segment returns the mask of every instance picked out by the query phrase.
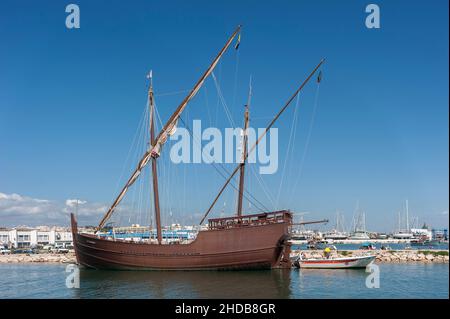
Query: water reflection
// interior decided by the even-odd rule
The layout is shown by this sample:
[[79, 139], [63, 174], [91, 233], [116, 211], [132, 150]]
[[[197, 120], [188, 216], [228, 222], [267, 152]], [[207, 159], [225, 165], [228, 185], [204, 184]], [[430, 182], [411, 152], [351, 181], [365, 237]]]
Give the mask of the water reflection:
[[0, 299], [7, 298], [178, 298], [302, 298], [423, 298], [441, 298], [448, 299], [449, 264], [425, 264], [421, 263], [393, 264], [380, 264], [380, 289], [369, 289], [365, 284], [368, 273], [358, 269], [322, 270], [317, 269], [226, 272], [141, 272], [80, 270], [80, 279], [81, 289], [70, 289], [65, 286], [68, 274], [65, 270], [66, 265], [54, 264], [0, 264], [0, 272], [5, 275], [0, 276]]
[[361, 298], [368, 293], [365, 282], [368, 275], [363, 267], [363, 269], [305, 269], [299, 270], [297, 269], [293, 271], [291, 280], [292, 290], [293, 291], [292, 298]]
[[80, 288], [75, 293], [75, 298], [291, 298], [291, 270], [280, 269], [263, 271], [101, 271], [85, 269], [80, 269]]

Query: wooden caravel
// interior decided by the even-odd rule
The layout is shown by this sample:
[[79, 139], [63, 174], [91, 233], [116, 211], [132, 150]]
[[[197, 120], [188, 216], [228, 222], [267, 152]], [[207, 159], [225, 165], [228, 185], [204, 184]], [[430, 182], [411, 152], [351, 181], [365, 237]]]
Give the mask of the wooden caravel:
[[[210, 219], [207, 230], [200, 230], [193, 242], [183, 243], [169, 243], [163, 241], [159, 199], [157, 164], [163, 145], [174, 132], [183, 111], [189, 102], [196, 94], [218, 63], [220, 59], [240, 30], [239, 25], [206, 71], [172, 114], [158, 134], [155, 134], [154, 120], [155, 108], [151, 71], [149, 75], [150, 85], [148, 92], [149, 118], [149, 146], [125, 185], [99, 223], [94, 234], [79, 233], [75, 216], [71, 214], [71, 221], [74, 246], [78, 263], [90, 268], [102, 269], [183, 270], [219, 269], [259, 269], [291, 266], [290, 258], [289, 229], [292, 224], [292, 213], [286, 210], [267, 212], [250, 215], [242, 215], [242, 204], [246, 191], [244, 187], [245, 167], [249, 155], [254, 151], [258, 144], [323, 63], [323, 59], [302, 83], [275, 116], [258, 139], [250, 148], [248, 144], [247, 131], [249, 123], [249, 109], [251, 98], [251, 85], [244, 115], [243, 146], [240, 162], [231, 173], [204, 215], [200, 222], [200, 226], [212, 210], [221, 195], [237, 173], [240, 172], [236, 216], [231, 217]], [[157, 243], [151, 241], [133, 242], [105, 238], [100, 233], [129, 189], [138, 178], [143, 170], [151, 162]]]
[[89, 268], [102, 269], [164, 270], [247, 269], [268, 269], [276, 267], [290, 267], [289, 259], [290, 245], [286, 242], [289, 238], [289, 226], [292, 221], [292, 214], [286, 211], [267, 213], [237, 217], [209, 219], [209, 229], [199, 232], [195, 240], [187, 244], [158, 244], [127, 242], [102, 238], [93, 234], [78, 233], [77, 222], [73, 213], [71, 217], [73, 238], [78, 263]]

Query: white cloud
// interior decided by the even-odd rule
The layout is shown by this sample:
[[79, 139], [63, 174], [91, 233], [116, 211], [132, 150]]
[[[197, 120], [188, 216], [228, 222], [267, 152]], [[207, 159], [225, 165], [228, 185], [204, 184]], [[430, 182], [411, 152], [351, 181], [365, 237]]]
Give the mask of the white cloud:
[[65, 203], [67, 207], [68, 206], [71, 207], [75, 207], [78, 201], [78, 205], [82, 205], [87, 203], [87, 201], [85, 201], [77, 199], [67, 199]]
[[[76, 213], [79, 225], [97, 225], [100, 220], [110, 207], [110, 203], [94, 202], [78, 199], [78, 206], [76, 206], [76, 199], [71, 198], [64, 200], [55, 200], [39, 199], [17, 194], [8, 194], [0, 192], [0, 227], [13, 227], [19, 225], [35, 226], [40, 225], [44, 225], [51, 226], [55, 225], [70, 226], [70, 213]], [[110, 221], [120, 225], [135, 223], [142, 224], [149, 224], [153, 214], [152, 206], [148, 207], [141, 206], [136, 202], [130, 200], [117, 207]], [[179, 218], [179, 221], [185, 220], [189, 224], [193, 223], [192, 218], [175, 213], [170, 217], [169, 212], [162, 211], [162, 216], [168, 218]], [[202, 214], [195, 214], [190, 217], [200, 218]]]
[[0, 214], [3, 215], [12, 215], [12, 214], [21, 216], [26, 215], [30, 215], [37, 214], [41, 213], [50, 207], [53, 204], [47, 200], [38, 199], [22, 196], [18, 194], [10, 194], [0, 193]]
[[[39, 199], [25, 196], [14, 193], [8, 194], [0, 192], [0, 227], [3, 226], [29, 225], [30, 226], [42, 224], [53, 225], [69, 225], [70, 213], [74, 212], [77, 199], [69, 199], [62, 201]], [[103, 213], [107, 211], [107, 206], [103, 203], [89, 203], [84, 200], [78, 200], [78, 207], [77, 212], [80, 219], [81, 217], [85, 223], [96, 224]]]
[[0, 200], [12, 200], [19, 201], [23, 198], [19, 195], [14, 193], [12, 194], [7, 195], [9, 194], [0, 193]]

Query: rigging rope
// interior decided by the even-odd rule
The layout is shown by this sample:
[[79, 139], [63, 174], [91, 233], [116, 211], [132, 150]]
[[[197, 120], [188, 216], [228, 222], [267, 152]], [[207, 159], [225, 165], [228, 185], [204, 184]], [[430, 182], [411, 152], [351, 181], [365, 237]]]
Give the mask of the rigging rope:
[[312, 114], [308, 131], [306, 140], [305, 145], [302, 156], [299, 166], [298, 173], [297, 177], [291, 192], [290, 200], [291, 202], [294, 195], [295, 191], [295, 190], [300, 180], [300, 179], [302, 172], [304, 163], [308, 149], [310, 141], [316, 113], [318, 105], [318, 101], [320, 88], [320, 79], [317, 83], [317, 87], [316, 91], [314, 104]]
[[256, 171], [256, 167], [255, 169], [253, 165], [250, 165], [251, 170], [253, 174], [256, 178], [260, 185], [264, 193], [269, 200], [272, 206], [272, 210], [276, 210], [276, 207], [275, 202], [273, 198], [268, 189], [268, 187], [260, 175]]
[[222, 93], [221, 89], [215, 76], [214, 72], [212, 72], [212, 77], [213, 77], [216, 88], [218, 95], [223, 107], [227, 117], [232, 127], [236, 127], [236, 125], [235, 125], [231, 114]]
[[[269, 209], [252, 195], [248, 190], [244, 189], [244, 193], [243, 195], [248, 201], [252, 201], [245, 195], [248, 195], [254, 200], [262, 206], [257, 205], [253, 201], [253, 205], [262, 211], [269, 211]], [[225, 180], [229, 177], [225, 176], [230, 174], [223, 165], [223, 164], [219, 163], [219, 167], [224, 171], [226, 175], [223, 174], [218, 168], [215, 162], [210, 163], [212, 164], [214, 168]], [[195, 142], [199, 143], [200, 142], [196, 139], [194, 137], [191, 130], [184, 120], [180, 116], [180, 120], [184, 125]], [[238, 189], [234, 184], [230, 182], [230, 184], [235, 190], [239, 190]], [[204, 150], [202, 148], [202, 154]]]
[[[145, 150], [145, 131], [147, 119], [148, 112], [148, 108], [146, 108], [144, 115], [144, 119], [141, 126], [135, 152], [135, 159], [138, 159], [142, 153], [142, 149], [144, 148]], [[131, 213], [135, 211], [136, 211], [136, 205], [137, 207], [136, 198], [137, 194], [136, 187], [140, 188], [137, 186], [131, 189], [132, 194], [131, 209], [129, 213], [130, 215], [130, 220], [132, 214], [134, 222], [136, 225], [138, 222], [138, 215], [136, 214]]]
[[142, 112], [138, 126], [136, 128], [132, 142], [130, 145], [126, 158], [123, 164], [121, 173], [116, 183], [116, 186], [114, 192], [118, 192], [120, 182], [123, 177], [123, 175], [125, 171], [125, 167], [128, 162], [131, 152], [137, 142], [136, 139], [138, 135], [141, 131], [142, 126], [145, 119], [145, 115], [148, 110], [148, 101], [145, 107], [143, 112]]
[[[236, 124], [235, 124], [228, 107], [224, 97], [223, 98], [222, 90], [221, 90], [219, 82], [216, 77], [213, 71], [212, 75], [218, 95], [218, 102], [220, 101], [221, 102], [228, 119], [230, 124], [232, 127], [236, 127]], [[264, 192], [266, 196], [275, 208], [274, 202], [270, 195], [267, 191], [264, 191]], [[264, 183], [261, 177], [257, 176], [257, 179], [263, 189], [263, 184]], [[265, 211], [270, 211], [264, 205], [261, 206], [265, 207]], [[244, 192], [250, 193], [244, 187]], [[225, 170], [226, 174], [229, 175], [229, 172]], [[256, 200], [256, 198], [252, 196], [255, 200]], [[257, 201], [260, 203], [262, 202]]]
[[276, 202], [277, 207], [279, 204], [280, 197], [286, 171], [288, 158], [290, 158], [289, 154], [293, 148], [298, 120], [299, 99], [299, 95], [297, 95], [296, 102], [294, 109], [294, 113], [293, 115], [291, 129], [290, 131], [288, 143], [284, 160], [281, 178], [277, 195]]
[[[216, 109], [215, 116], [215, 120], [214, 124], [217, 128], [218, 116], [218, 112], [220, 100], [219, 96], [217, 95]], [[221, 80], [222, 70], [222, 64], [223, 63], [219, 62], [219, 67], [218, 65], [219, 70], [219, 74], [218, 76]]]
[[239, 67], [239, 54], [240, 50], [237, 50], [236, 53], [236, 63], [235, 67], [234, 84], [233, 101], [232, 107], [236, 107], [236, 103], [237, 87], [237, 82]]
[[188, 89], [183, 90], [175, 91], [171, 92], [167, 92], [158, 94], [154, 94], [155, 98], [156, 97], [171, 96], [180, 94], [189, 92], [190, 90]]

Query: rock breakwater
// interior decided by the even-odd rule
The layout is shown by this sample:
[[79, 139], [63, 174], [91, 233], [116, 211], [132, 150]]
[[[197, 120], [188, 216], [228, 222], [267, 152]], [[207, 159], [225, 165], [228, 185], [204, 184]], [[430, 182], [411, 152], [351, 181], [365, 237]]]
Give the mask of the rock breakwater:
[[0, 264], [3, 263], [76, 263], [76, 258], [74, 253], [59, 254], [45, 253], [41, 253], [39, 254], [14, 254], [0, 255]]
[[[376, 262], [381, 263], [408, 263], [412, 262], [431, 263], [449, 263], [449, 250], [374, 250], [370, 251], [364, 250], [344, 250], [342, 251], [333, 251], [331, 256], [332, 258], [343, 257], [347, 257], [367, 255], [376, 255]], [[306, 250], [292, 250], [291, 258], [295, 259], [301, 251], [304, 254], [305, 258], [323, 258], [323, 254], [322, 251]]]

